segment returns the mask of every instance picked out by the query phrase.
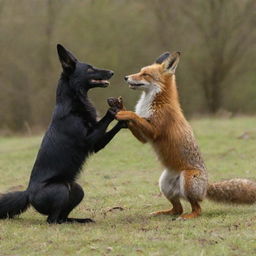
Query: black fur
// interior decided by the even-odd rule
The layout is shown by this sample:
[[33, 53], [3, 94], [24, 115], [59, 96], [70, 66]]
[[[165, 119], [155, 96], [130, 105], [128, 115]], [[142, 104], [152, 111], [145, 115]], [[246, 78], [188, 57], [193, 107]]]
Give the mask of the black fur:
[[155, 63], [160, 64], [162, 64], [170, 55], [170, 53], [168, 52], [166, 52], [162, 54], [155, 60]]
[[113, 72], [108, 70], [99, 69], [87, 64], [79, 62], [74, 56], [61, 45], [57, 45], [58, 55], [63, 68], [63, 71], [57, 87], [56, 104], [50, 125], [44, 137], [33, 168], [27, 190], [23, 192], [14, 192], [2, 195], [0, 198], [0, 218], [11, 218], [26, 210], [30, 204], [39, 212], [48, 216], [47, 223], [80, 222], [84, 223], [93, 221], [90, 219], [76, 219], [68, 218], [69, 213], [80, 203], [84, 196], [83, 190], [75, 181], [81, 169], [84, 162], [89, 155], [104, 148], [121, 128], [125, 127], [124, 123], [118, 122], [110, 131], [106, 132], [107, 127], [114, 119], [116, 113], [116, 109], [110, 108], [105, 115], [100, 121], [96, 121], [96, 111], [94, 107], [90, 102], [87, 95], [88, 90], [94, 87], [107, 87], [107, 80], [112, 77]]

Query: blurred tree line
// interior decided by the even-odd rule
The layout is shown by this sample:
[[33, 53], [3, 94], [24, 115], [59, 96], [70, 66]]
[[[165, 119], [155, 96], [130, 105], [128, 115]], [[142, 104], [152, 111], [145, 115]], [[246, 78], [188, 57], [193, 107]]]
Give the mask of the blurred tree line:
[[256, 0], [136, 0], [4, 0], [0, 0], [0, 99], [1, 103], [0, 114], [0, 129], [9, 129], [19, 131], [36, 127], [45, 127], [49, 122], [55, 99], [55, 89], [61, 71], [56, 52], [56, 44], [60, 43], [69, 49], [80, 59], [99, 67], [115, 70], [115, 75], [109, 88], [91, 90], [90, 95], [101, 114], [107, 108], [106, 97], [123, 95], [127, 107], [132, 109], [140, 93], [128, 89], [123, 80], [124, 75], [136, 72], [141, 67], [152, 63], [156, 57], [165, 51], [182, 51], [180, 66], [177, 71], [177, 79], [183, 107], [186, 114], [203, 113], [214, 114], [221, 109], [225, 109], [234, 113], [256, 113], [256, 77], [255, 72], [256, 64]]

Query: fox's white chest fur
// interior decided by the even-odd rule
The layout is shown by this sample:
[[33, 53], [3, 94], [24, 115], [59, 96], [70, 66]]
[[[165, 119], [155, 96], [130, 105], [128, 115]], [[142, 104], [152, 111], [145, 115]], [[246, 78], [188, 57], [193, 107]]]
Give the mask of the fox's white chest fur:
[[159, 88], [154, 88], [149, 91], [145, 92], [143, 92], [135, 108], [135, 112], [141, 117], [145, 118], [149, 118], [153, 113], [153, 111], [152, 104], [158, 92], [159, 94], [160, 90]]

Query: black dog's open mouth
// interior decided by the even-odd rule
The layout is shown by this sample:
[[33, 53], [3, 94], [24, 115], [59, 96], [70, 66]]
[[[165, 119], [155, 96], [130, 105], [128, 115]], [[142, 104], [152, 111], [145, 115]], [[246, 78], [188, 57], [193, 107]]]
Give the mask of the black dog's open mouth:
[[90, 82], [92, 85], [106, 87], [110, 84], [108, 80], [102, 80], [98, 79], [100, 80], [96, 79], [91, 79]]

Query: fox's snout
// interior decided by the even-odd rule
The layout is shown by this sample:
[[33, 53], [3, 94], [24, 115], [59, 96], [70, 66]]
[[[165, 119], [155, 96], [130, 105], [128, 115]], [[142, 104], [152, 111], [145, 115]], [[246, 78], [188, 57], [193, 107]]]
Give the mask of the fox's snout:
[[127, 75], [126, 77], [125, 75], [124, 80], [127, 81], [129, 77]]

